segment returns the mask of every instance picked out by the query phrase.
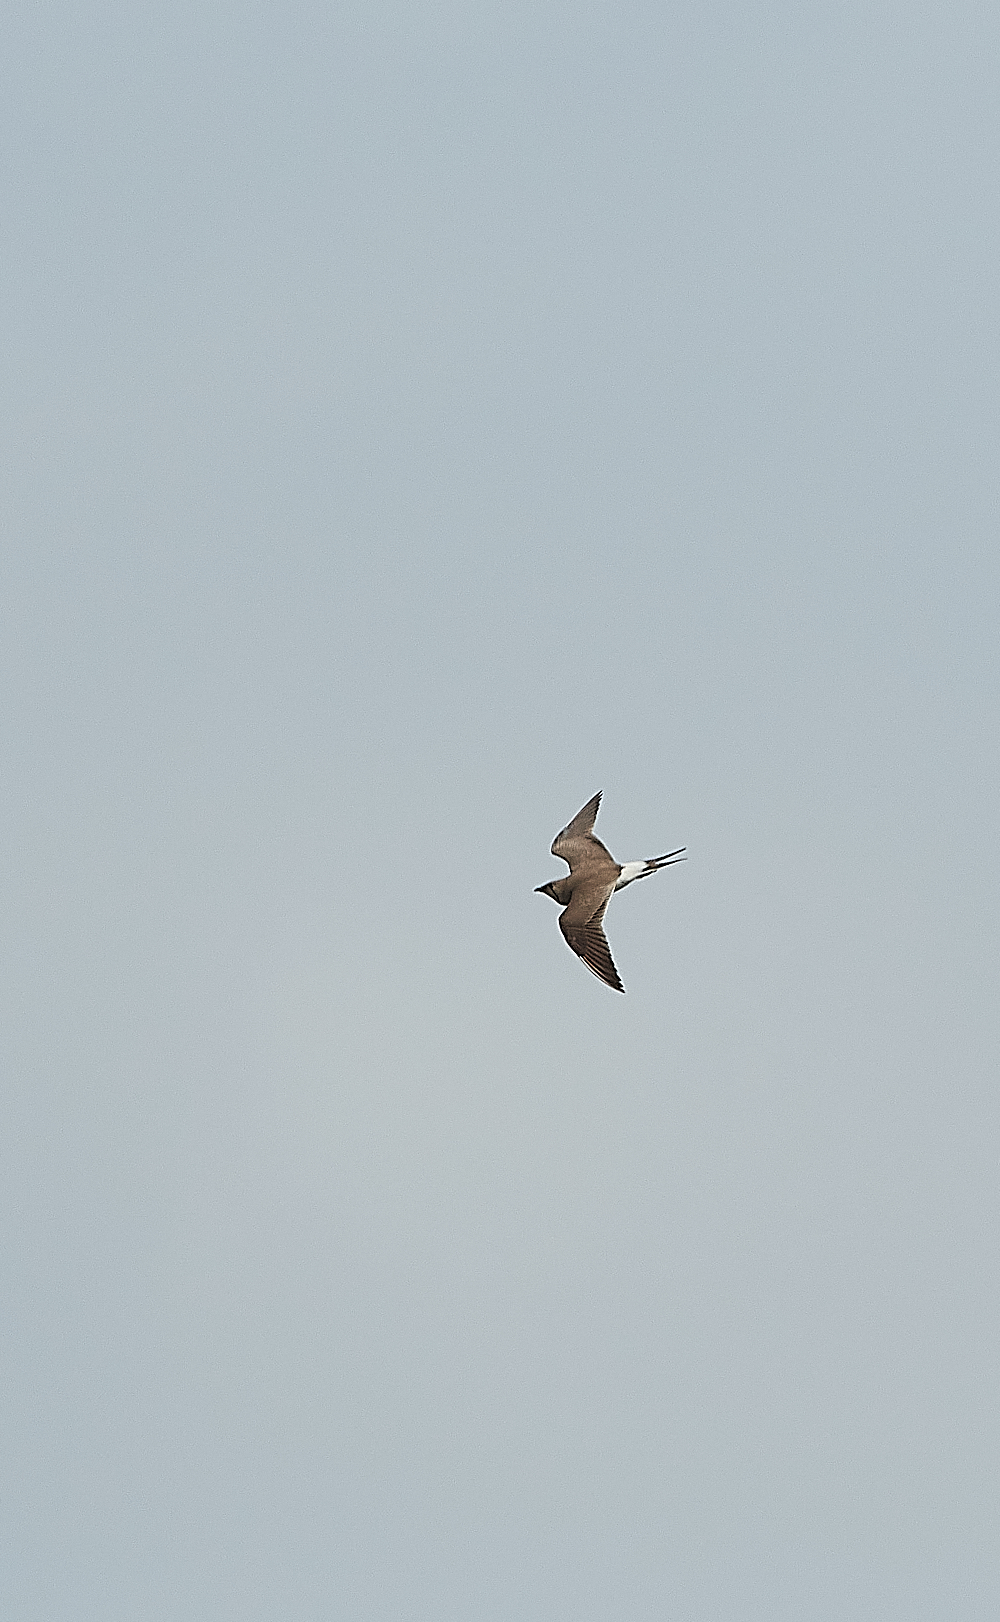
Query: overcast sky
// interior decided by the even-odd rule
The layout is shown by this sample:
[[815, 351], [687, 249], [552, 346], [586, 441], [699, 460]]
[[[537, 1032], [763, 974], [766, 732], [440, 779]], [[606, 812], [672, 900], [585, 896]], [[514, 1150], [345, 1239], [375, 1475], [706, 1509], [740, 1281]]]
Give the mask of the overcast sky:
[[[982, 1622], [1000, 1615], [1000, 1098], [998, 1094], [998, 11], [986, 3], [478, 3], [52, 3], [8, 10], [2, 51], [3, 836], [3, 1555], [0, 1606], [8, 1622]], [[540, 884], [562, 872], [551, 838], [601, 788], [600, 835], [623, 862], [687, 845], [690, 859], [613, 900], [606, 928], [628, 995], [612, 994], [566, 948]]]

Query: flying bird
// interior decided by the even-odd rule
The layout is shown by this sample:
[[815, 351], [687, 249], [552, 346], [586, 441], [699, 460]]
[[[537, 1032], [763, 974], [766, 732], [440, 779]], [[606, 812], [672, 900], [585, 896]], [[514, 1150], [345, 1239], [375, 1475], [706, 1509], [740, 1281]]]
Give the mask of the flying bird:
[[602, 797], [600, 790], [553, 840], [551, 853], [566, 862], [570, 868], [569, 876], [554, 880], [536, 888], [536, 892], [550, 896], [563, 910], [558, 921], [567, 943], [593, 973], [614, 990], [624, 993], [625, 989], [617, 972], [603, 928], [604, 915], [611, 896], [631, 883], [684, 859], [685, 846], [658, 858], [618, 864], [592, 832]]

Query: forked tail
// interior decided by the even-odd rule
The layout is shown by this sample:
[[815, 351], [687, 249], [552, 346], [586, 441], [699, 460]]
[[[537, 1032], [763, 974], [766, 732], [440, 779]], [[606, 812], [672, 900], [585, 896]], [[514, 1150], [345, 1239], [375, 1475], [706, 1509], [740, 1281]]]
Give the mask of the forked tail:
[[624, 864], [620, 875], [615, 886], [616, 892], [636, 880], [647, 877], [665, 867], [686, 859], [684, 853], [686, 846], [656, 858]]

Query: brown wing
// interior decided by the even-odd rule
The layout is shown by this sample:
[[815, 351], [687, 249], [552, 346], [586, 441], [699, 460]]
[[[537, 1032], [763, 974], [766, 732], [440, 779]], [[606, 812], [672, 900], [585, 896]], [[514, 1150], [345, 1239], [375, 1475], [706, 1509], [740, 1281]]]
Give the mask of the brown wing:
[[621, 870], [603, 844], [592, 832], [602, 795], [600, 790], [577, 814], [567, 826], [556, 837], [551, 847], [552, 854], [566, 861], [572, 873], [587, 867], [598, 869], [614, 866], [616, 879]]
[[604, 914], [613, 889], [613, 885], [590, 918], [574, 917], [580, 911], [575, 899], [560, 916], [558, 921], [567, 943], [593, 973], [613, 989], [623, 993], [625, 989], [618, 975], [603, 928]]

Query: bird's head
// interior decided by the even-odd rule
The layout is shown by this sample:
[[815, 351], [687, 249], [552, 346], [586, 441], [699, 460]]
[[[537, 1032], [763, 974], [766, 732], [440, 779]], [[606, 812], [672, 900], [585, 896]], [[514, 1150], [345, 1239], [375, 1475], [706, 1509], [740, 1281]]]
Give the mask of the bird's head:
[[541, 893], [547, 895], [558, 903], [558, 899], [554, 893], [553, 885], [555, 881], [551, 881], [541, 886], [536, 887], [535, 893]]

